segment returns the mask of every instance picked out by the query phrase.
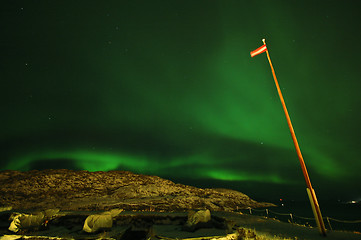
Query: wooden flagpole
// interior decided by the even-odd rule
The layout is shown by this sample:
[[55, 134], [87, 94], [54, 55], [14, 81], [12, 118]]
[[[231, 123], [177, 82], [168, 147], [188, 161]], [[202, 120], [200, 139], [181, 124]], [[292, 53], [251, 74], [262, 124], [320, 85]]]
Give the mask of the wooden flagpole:
[[[267, 57], [271, 68], [274, 80], [278, 93], [280, 100], [282, 104], [283, 108], [287, 121], [291, 134], [293, 141], [299, 160], [302, 170], [306, 183], [307, 187], [307, 191], [310, 201], [311, 205], [320, 233], [324, 236], [326, 236], [326, 231], [324, 223], [322, 216], [316, 196], [314, 189], [312, 187], [311, 183], [301, 152], [290, 118], [286, 106], [281, 90], [279, 86], [273, 66], [270, 57], [268, 50], [266, 50]], [[264, 44], [266, 46], [265, 39], [262, 40]]]

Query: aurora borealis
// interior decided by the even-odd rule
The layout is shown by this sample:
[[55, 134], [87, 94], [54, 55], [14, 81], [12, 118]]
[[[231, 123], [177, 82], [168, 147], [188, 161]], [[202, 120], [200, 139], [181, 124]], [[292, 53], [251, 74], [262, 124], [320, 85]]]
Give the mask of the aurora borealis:
[[361, 25], [358, 1], [216, 1], [151, 1], [6, 1], [1, 8], [1, 104], [1, 169], [21, 170], [55, 168], [82, 169], [92, 171], [125, 170], [168, 178], [177, 182], [199, 186], [232, 188], [257, 198], [306, 198], [304, 180], [265, 54], [251, 58], [249, 52], [262, 45], [261, 39], [265, 38], [305, 161], [314, 187], [319, 197], [345, 200], [361, 198], [360, 130], [358, 126], [361, 121], [359, 92], [361, 88], [360, 47], [359, 42]]

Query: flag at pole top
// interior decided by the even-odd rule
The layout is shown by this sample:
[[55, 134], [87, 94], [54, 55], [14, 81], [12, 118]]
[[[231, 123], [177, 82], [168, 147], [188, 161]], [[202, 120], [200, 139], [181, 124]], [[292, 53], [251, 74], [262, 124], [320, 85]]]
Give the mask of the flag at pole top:
[[266, 51], [267, 51], [267, 48], [265, 43], [264, 45], [263, 45], [255, 50], [250, 52], [251, 57], [253, 57]]

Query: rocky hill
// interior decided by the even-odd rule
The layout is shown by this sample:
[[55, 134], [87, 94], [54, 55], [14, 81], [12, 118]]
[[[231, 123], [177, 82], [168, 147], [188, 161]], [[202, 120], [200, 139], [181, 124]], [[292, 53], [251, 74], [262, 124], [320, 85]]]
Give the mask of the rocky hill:
[[251, 207], [253, 208], [271, 206], [273, 204], [256, 202], [244, 194], [236, 191], [225, 189], [203, 189], [175, 183], [156, 176], [141, 175], [125, 171], [93, 172], [66, 170], [46, 170], [40, 171], [34, 170], [25, 172], [5, 170], [0, 172], [0, 206], [11, 207], [14, 209], [35, 209], [58, 208], [62, 210], [107, 210], [113, 208], [122, 208], [126, 210], [169, 211], [185, 211], [191, 209], [202, 209], [206, 208], [213, 211], [231, 211]]

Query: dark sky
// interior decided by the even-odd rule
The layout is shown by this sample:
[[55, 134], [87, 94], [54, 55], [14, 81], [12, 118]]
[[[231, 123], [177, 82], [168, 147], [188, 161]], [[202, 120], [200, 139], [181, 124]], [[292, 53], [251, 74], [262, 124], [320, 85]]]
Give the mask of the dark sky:
[[178, 182], [204, 187], [222, 187], [236, 189], [258, 199], [296, 198], [302, 199], [307, 197], [304, 180], [265, 53], [251, 59], [250, 52], [262, 45], [261, 39], [265, 38], [314, 188], [320, 199], [361, 200], [360, 124], [361, 120], [360, 107], [361, 72], [360, 59], [361, 22], [359, 1], [214, 1], [210, 0], [198, 1], [153, 0], [149, 1], [4, 1], [1, 5], [0, 23], [1, 135], [1, 169], [22, 170], [56, 168], [83, 169], [91, 171], [124, 170], [161, 176]]

